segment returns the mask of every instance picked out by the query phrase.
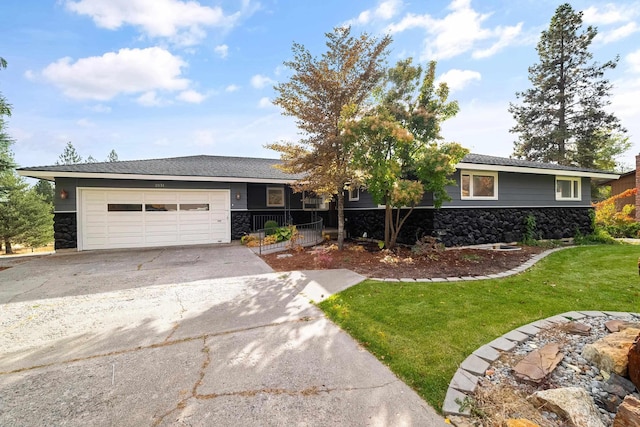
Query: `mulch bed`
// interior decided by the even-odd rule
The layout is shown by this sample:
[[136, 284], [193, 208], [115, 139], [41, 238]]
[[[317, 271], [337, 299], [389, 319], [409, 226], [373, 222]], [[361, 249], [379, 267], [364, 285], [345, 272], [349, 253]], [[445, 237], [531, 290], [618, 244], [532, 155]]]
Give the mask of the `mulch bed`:
[[261, 256], [276, 271], [331, 269], [345, 268], [371, 278], [434, 278], [476, 276], [481, 276], [503, 272], [519, 266], [535, 255], [546, 249], [539, 247], [521, 246], [521, 250], [511, 251], [500, 251], [481, 249], [453, 249], [433, 251], [420, 255], [413, 253], [409, 247], [399, 247], [392, 251], [380, 250], [375, 244], [358, 242], [345, 242], [343, 251], [338, 251], [335, 242], [327, 242], [321, 246], [280, 252]]

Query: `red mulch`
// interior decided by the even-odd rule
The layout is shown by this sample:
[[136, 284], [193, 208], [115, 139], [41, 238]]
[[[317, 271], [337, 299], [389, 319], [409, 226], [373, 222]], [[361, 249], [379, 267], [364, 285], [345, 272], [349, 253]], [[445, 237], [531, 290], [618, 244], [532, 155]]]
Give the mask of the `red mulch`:
[[519, 266], [545, 249], [538, 247], [521, 246], [521, 250], [511, 251], [500, 251], [481, 249], [453, 249], [434, 251], [421, 255], [414, 254], [409, 247], [398, 247], [392, 252], [378, 249], [377, 245], [358, 242], [346, 242], [343, 250], [338, 252], [335, 242], [329, 242], [320, 247], [284, 251], [261, 256], [276, 271], [331, 269], [345, 268], [371, 278], [435, 278], [473, 276], [482, 276], [503, 272]]

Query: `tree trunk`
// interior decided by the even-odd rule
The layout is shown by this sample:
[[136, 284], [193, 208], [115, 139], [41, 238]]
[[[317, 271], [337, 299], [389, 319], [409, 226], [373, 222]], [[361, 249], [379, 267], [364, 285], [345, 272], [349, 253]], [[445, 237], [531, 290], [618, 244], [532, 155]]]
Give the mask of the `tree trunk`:
[[385, 248], [389, 248], [391, 240], [391, 235], [392, 213], [392, 207], [388, 203], [388, 197], [385, 203], [385, 223], [384, 238], [384, 242]]
[[11, 246], [11, 242], [8, 240], [6, 238], [4, 242], [5, 246], [5, 254], [13, 254], [12, 248]]
[[338, 221], [338, 235], [337, 239], [338, 243], [338, 249], [343, 251], [344, 235], [344, 192], [338, 192], [337, 199]]

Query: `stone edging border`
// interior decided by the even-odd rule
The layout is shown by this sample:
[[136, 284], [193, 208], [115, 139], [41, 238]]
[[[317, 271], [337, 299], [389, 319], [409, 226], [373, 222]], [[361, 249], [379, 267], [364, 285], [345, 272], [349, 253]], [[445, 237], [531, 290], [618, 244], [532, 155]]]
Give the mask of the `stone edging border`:
[[463, 361], [451, 380], [442, 408], [444, 415], [461, 416], [470, 417], [470, 410], [466, 408], [462, 409], [460, 404], [468, 397], [473, 394], [479, 381], [493, 362], [499, 358], [502, 352], [510, 351], [519, 344], [536, 335], [540, 330], [545, 329], [554, 324], [564, 323], [574, 320], [579, 320], [588, 317], [601, 317], [606, 316], [624, 318], [634, 317], [640, 319], [640, 313], [601, 311], [571, 311], [533, 322], [515, 329], [479, 348]]
[[470, 276], [458, 277], [436, 278], [402, 278], [398, 279], [382, 278], [370, 278], [370, 280], [385, 282], [443, 282], [466, 281], [484, 280], [501, 278], [521, 273], [531, 267], [539, 261], [552, 253], [562, 250], [574, 247], [576, 246], [566, 246], [552, 249], [539, 253], [521, 265], [510, 270], [495, 274], [491, 274], [486, 276]]

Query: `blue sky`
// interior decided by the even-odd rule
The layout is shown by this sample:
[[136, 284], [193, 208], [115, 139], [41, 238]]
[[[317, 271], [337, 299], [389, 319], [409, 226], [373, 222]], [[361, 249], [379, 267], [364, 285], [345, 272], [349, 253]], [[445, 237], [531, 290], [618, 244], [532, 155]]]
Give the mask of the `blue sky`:
[[[0, 90], [14, 107], [8, 130], [16, 141], [13, 150], [20, 166], [53, 165], [69, 140], [81, 155], [103, 161], [113, 148], [123, 160], [206, 154], [278, 158], [278, 153], [263, 148], [266, 143], [299, 138], [293, 119], [283, 116], [270, 101], [274, 96], [273, 84], [290, 76], [281, 63], [290, 59], [293, 41], [302, 44], [318, 57], [325, 51], [325, 34], [337, 25], [351, 24], [353, 33], [392, 34], [390, 64], [409, 56], [421, 63], [438, 60], [437, 75], [451, 86], [451, 99], [459, 100], [461, 112], [443, 126], [445, 140], [459, 142], [476, 153], [509, 157], [516, 136], [508, 132], [514, 123], [507, 109], [516, 92], [529, 88], [527, 68], [538, 60], [534, 47], [560, 2], [540, 0], [455, 0], [451, 1], [345, 0], [222, 0], [3, 0], [0, 4], [0, 24], [4, 30], [0, 55], [8, 61], [8, 68], [0, 71]], [[633, 168], [640, 142], [640, 1], [572, 1], [574, 9], [584, 11], [584, 22], [598, 27], [599, 34], [591, 48], [596, 60], [603, 62], [620, 54], [619, 66], [606, 75], [614, 84], [611, 108], [629, 131], [634, 146], [622, 161]]]

